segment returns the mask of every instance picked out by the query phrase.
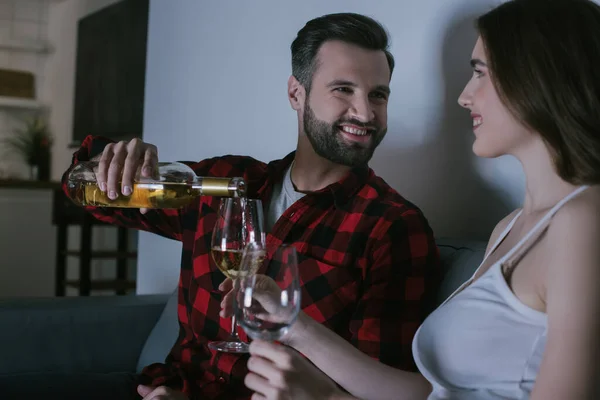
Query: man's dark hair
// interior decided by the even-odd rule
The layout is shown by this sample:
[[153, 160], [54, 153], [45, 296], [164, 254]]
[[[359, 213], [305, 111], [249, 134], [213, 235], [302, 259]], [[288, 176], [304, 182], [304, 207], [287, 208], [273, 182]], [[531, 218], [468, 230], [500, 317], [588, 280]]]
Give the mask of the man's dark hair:
[[371, 50], [381, 50], [386, 54], [391, 76], [394, 66], [394, 59], [389, 50], [389, 38], [385, 29], [380, 23], [369, 17], [354, 13], [337, 13], [322, 16], [309, 21], [298, 33], [291, 46], [292, 60], [292, 74], [305, 88], [309, 93], [313, 74], [317, 64], [316, 56], [321, 46], [327, 41], [337, 40]]

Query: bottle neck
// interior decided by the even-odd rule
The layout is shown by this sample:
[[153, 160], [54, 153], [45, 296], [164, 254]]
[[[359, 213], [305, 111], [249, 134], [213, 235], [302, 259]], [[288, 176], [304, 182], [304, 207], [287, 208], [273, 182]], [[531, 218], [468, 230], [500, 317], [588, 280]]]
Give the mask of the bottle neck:
[[198, 177], [198, 182], [192, 185], [192, 188], [199, 191], [201, 196], [228, 197], [245, 197], [245, 183], [243, 179], [238, 177], [231, 178], [209, 177]]

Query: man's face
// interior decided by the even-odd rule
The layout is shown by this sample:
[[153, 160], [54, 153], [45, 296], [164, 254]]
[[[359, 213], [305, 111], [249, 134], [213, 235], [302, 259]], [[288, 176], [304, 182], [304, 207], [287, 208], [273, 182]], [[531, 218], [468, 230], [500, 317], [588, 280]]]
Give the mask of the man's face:
[[302, 121], [304, 130], [314, 150], [318, 155], [335, 163], [353, 167], [367, 164], [373, 154], [375, 149], [381, 142], [387, 131], [387, 108], [389, 93], [390, 70], [384, 51], [369, 50], [339, 41], [329, 41], [322, 45], [317, 55], [317, 62], [309, 93], [305, 101]]

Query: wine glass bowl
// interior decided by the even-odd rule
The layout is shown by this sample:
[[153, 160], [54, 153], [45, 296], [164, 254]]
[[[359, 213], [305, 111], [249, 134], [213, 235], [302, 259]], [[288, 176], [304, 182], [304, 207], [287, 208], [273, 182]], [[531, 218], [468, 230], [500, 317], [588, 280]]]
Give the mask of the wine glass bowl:
[[[290, 245], [271, 246], [256, 244], [249, 244], [243, 253], [234, 304], [234, 313], [241, 326], [250, 338], [272, 341], [281, 339], [285, 335], [296, 320], [300, 309], [301, 294], [298, 275], [297, 256], [295, 248]], [[256, 274], [260, 270], [265, 270], [266, 274]]]
[[[263, 210], [261, 201], [256, 199], [236, 198], [221, 198], [215, 226], [212, 234], [211, 251], [211, 256], [217, 267], [226, 277], [231, 278], [235, 282], [240, 274], [241, 259], [244, 249], [249, 243], [262, 245], [265, 240]], [[237, 327], [235, 315], [232, 316], [230, 338], [227, 340], [209, 342], [208, 347], [213, 350], [232, 353], [248, 353], [248, 344], [241, 341], [237, 333]]]

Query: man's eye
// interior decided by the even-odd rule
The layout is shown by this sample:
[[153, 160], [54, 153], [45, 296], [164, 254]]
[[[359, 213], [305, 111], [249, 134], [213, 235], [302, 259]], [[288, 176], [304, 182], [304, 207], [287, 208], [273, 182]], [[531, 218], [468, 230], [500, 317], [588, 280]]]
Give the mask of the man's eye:
[[333, 90], [343, 93], [352, 93], [352, 90], [350, 88], [346, 87], [338, 87]]
[[387, 100], [388, 96], [386, 93], [380, 92], [375, 92], [377, 93], [373, 93], [372, 96], [373, 97], [377, 99]]

